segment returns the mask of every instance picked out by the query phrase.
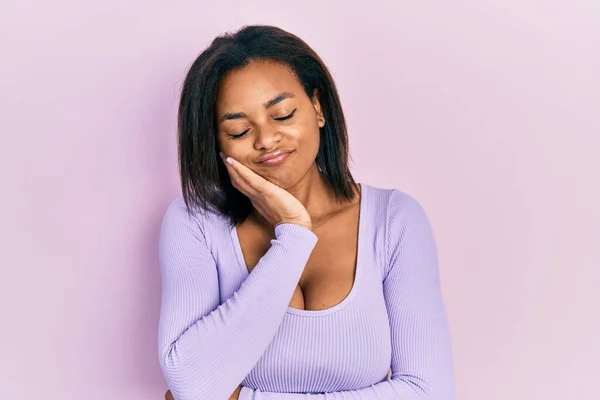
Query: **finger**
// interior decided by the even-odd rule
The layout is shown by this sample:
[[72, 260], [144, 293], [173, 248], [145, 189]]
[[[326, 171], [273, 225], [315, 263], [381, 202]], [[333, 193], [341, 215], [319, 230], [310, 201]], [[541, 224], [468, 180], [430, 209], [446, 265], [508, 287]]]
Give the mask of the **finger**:
[[252, 189], [232, 166], [226, 163], [226, 168], [228, 172], [231, 182], [234, 188], [235, 188], [244, 194], [249, 196], [256, 191]]
[[238, 174], [242, 179], [244, 183], [248, 185], [257, 192], [261, 194], [265, 194], [272, 190], [271, 185], [274, 185], [269, 181], [268, 181], [241, 163], [234, 159], [229, 156], [226, 160], [227, 164], [231, 159], [231, 166]]
[[[265, 179], [261, 177], [244, 165], [231, 157], [226, 157], [228, 158], [224, 158], [225, 164], [228, 169], [232, 178], [236, 180], [238, 184], [254, 192], [258, 192], [258, 189], [255, 185], [259, 182], [258, 184], [260, 185], [260, 181]], [[251, 179], [256, 178], [258, 179]]]
[[256, 196], [258, 194], [257, 190], [252, 187], [240, 174], [232, 165], [225, 161], [225, 165], [227, 169], [233, 186], [248, 197]]

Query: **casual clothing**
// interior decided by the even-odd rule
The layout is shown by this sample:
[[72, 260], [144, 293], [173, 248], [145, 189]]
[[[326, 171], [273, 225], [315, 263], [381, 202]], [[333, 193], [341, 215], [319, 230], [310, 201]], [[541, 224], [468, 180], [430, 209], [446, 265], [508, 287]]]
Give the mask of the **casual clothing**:
[[440, 287], [436, 244], [427, 216], [418, 202], [410, 195], [394, 189], [383, 189], [361, 183], [357, 261], [354, 285], [349, 295], [339, 304], [324, 310], [302, 310], [289, 307], [292, 296], [318, 239], [312, 231], [298, 225], [286, 223], [276, 226], [270, 248], [250, 273], [246, 267], [236, 231], [224, 216], [206, 211], [189, 215], [181, 197], [168, 207], [162, 226], [159, 249], [163, 288], [159, 333], [160, 363], [169, 387], [177, 400], [227, 400], [236, 387], [242, 383], [241, 400], [291, 400], [295, 399], [330, 400], [398, 400], [421, 399], [454, 400], [454, 390], [451, 339]]

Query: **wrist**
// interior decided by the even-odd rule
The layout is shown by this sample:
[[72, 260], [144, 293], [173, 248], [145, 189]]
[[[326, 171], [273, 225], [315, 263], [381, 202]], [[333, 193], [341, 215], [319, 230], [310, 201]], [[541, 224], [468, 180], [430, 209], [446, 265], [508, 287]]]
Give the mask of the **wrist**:
[[310, 222], [290, 221], [282, 221], [277, 223], [272, 227], [275, 228], [280, 225], [285, 224], [291, 224], [299, 226], [307, 229], [311, 231], [312, 231], [312, 223]]

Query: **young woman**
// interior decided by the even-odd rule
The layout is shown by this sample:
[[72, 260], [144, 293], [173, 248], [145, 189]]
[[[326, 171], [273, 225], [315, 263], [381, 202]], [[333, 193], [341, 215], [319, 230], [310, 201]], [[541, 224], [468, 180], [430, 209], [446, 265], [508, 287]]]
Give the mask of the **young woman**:
[[159, 248], [163, 287], [159, 335], [159, 360], [170, 391], [176, 400], [269, 399], [390, 399], [454, 399], [451, 341], [439, 280], [437, 252], [433, 234], [423, 208], [413, 197], [399, 190], [378, 188], [364, 183], [356, 184], [349, 170], [348, 136], [340, 100], [332, 77], [318, 55], [301, 39], [274, 26], [248, 26], [237, 32], [217, 37], [192, 65], [184, 82], [179, 110], [179, 160], [183, 195], [168, 207], [163, 222]]

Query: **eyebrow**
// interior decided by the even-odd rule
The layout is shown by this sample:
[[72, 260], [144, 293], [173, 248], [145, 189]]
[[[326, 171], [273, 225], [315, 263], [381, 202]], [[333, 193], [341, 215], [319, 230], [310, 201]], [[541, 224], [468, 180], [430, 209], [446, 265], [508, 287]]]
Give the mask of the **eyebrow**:
[[[263, 103], [263, 108], [267, 109], [281, 102], [286, 99], [295, 97], [293, 93], [287, 92], [282, 92], [273, 98]], [[226, 113], [220, 118], [219, 122], [222, 122], [226, 120], [240, 119], [246, 117], [246, 114], [242, 112], [236, 113]]]

